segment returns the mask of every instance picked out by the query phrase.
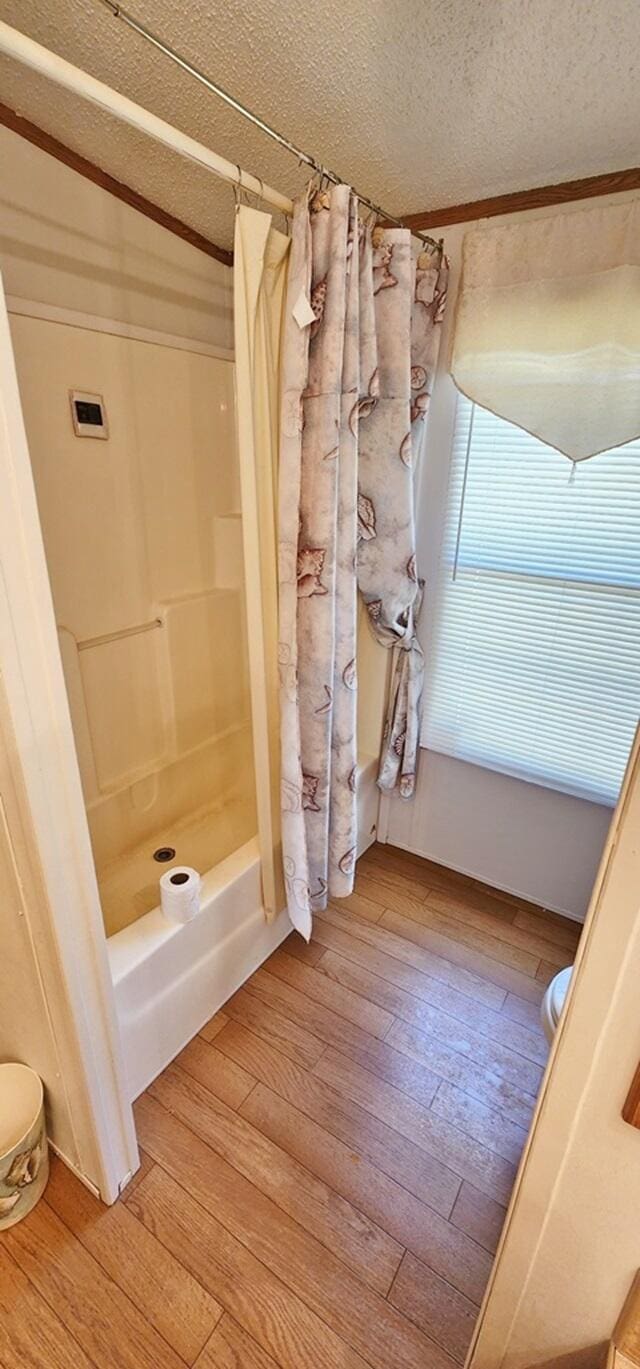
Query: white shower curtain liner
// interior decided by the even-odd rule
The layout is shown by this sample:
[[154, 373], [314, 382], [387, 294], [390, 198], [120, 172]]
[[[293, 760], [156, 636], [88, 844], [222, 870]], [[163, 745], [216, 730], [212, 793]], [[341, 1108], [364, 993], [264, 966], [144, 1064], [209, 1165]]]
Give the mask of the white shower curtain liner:
[[273, 228], [271, 215], [240, 204], [237, 208], [234, 245], [234, 308], [237, 435], [241, 485], [250, 685], [258, 828], [262, 872], [263, 902], [267, 919], [271, 921], [284, 906], [280, 821], [280, 786], [277, 639], [276, 498], [279, 409], [279, 360], [290, 238]]

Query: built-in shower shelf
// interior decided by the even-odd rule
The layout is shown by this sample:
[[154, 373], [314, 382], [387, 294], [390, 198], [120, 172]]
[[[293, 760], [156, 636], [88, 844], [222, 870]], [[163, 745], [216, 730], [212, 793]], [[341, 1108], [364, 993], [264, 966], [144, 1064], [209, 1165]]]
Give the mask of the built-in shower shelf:
[[244, 570], [242, 538], [242, 518], [240, 513], [233, 512], [214, 517], [214, 532], [213, 536], [214, 554], [214, 578], [216, 586], [222, 589], [239, 589], [243, 583]]
[[[129, 626], [90, 638], [76, 640], [77, 651], [83, 651], [147, 632], [163, 626], [163, 618], [157, 617], [142, 623]], [[68, 629], [59, 626], [58, 631], [68, 631]]]
[[61, 646], [87, 804], [92, 806], [206, 746], [246, 722], [249, 710], [244, 604], [241, 588], [210, 585], [151, 603], [149, 617], [88, 637], [77, 636], [67, 627], [60, 627]]

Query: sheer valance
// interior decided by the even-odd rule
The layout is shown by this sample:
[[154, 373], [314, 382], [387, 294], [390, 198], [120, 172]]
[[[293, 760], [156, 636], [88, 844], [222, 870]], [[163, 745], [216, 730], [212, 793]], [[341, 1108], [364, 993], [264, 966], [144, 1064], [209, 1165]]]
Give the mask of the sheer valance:
[[458, 388], [476, 403], [533, 434], [577, 462], [640, 436], [640, 198], [629, 201], [522, 222], [481, 227], [466, 234], [451, 367]]

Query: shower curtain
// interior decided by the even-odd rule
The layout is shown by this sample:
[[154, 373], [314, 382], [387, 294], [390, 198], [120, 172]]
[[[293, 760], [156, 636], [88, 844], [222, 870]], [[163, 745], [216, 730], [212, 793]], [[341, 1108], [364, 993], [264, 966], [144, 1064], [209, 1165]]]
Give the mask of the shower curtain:
[[417, 636], [417, 621], [422, 599], [422, 585], [417, 570], [414, 509], [414, 482], [424, 441], [428, 408], [436, 367], [448, 285], [448, 263], [442, 252], [411, 243], [407, 230], [374, 230], [373, 285], [378, 362], [376, 403], [368, 408], [360, 430], [359, 459], [359, 516], [361, 535], [358, 553], [358, 582], [376, 639], [395, 653], [378, 773], [378, 785], [384, 792], [397, 788], [402, 798], [410, 798], [415, 790], [425, 658]]
[[362, 376], [373, 368], [362, 361], [367, 332], [359, 327], [361, 262], [357, 205], [347, 186], [338, 186], [330, 195], [310, 192], [295, 204], [283, 351], [283, 383], [279, 487], [280, 674], [283, 850], [287, 904], [293, 925], [308, 939], [311, 931], [311, 906], [325, 906], [328, 894], [347, 894], [352, 887], [356, 838], [355, 650], [356, 622], [357, 435]]
[[269, 921], [284, 907], [281, 842], [277, 640], [276, 505], [281, 343], [290, 238], [274, 229], [270, 215], [241, 204], [236, 211], [234, 247], [234, 309], [237, 436], [241, 487], [249, 667], [258, 828], [261, 862], [263, 907]]
[[[356, 599], [358, 582], [378, 640], [401, 646], [401, 660], [396, 671], [380, 777], [385, 786], [400, 776], [408, 793], [408, 777], [415, 771], [421, 654], [414, 632], [419, 585], [415, 559], [412, 468], [417, 433], [424, 425], [435, 352], [433, 332], [442, 312], [434, 298], [441, 271], [430, 259], [415, 266], [408, 230], [376, 230], [375, 240], [358, 218], [357, 202], [346, 185], [328, 191], [311, 188], [296, 203], [284, 325], [279, 490], [279, 637], [283, 858], [288, 910], [294, 926], [308, 939], [313, 910], [352, 891], [356, 856]], [[412, 299], [429, 295], [427, 324], [412, 331]]]

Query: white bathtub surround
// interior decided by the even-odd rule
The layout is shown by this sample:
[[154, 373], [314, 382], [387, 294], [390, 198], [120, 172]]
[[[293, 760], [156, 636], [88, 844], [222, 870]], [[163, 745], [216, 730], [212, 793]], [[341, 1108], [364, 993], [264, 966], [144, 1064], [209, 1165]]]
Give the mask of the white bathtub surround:
[[380, 796], [376, 781], [379, 759], [377, 755], [361, 755], [358, 763], [356, 784], [357, 792], [357, 858], [377, 839]]
[[[107, 944], [130, 1099], [136, 1098], [212, 1016], [291, 932], [291, 924], [284, 909], [270, 922], [266, 921], [262, 902], [258, 838], [252, 839], [202, 877], [199, 915], [184, 925], [168, 923], [159, 906], [109, 938]], [[358, 855], [375, 840], [378, 802], [376, 779], [377, 758], [366, 757], [358, 765]]]
[[265, 920], [261, 895], [259, 847], [255, 838], [203, 876], [199, 915], [184, 925], [169, 923], [158, 907], [107, 940], [130, 1099], [135, 1099], [290, 932], [291, 928], [284, 912], [269, 924]]

